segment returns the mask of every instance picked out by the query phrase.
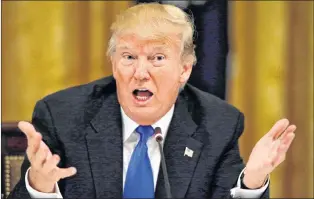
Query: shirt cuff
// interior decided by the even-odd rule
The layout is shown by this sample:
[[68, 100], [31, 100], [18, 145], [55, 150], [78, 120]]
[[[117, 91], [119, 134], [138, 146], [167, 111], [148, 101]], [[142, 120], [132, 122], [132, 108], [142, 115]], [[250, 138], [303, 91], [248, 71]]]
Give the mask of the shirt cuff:
[[263, 194], [269, 185], [270, 178], [268, 175], [268, 178], [264, 186], [258, 189], [242, 189], [241, 186], [241, 177], [245, 169], [243, 169], [239, 176], [236, 187], [230, 190], [232, 198], [260, 198]]
[[58, 185], [58, 183], [55, 184], [55, 188], [56, 192], [54, 193], [46, 193], [40, 192], [32, 188], [29, 184], [28, 178], [29, 168], [26, 173], [25, 176], [25, 180], [26, 188], [29, 194], [33, 199], [38, 198], [44, 198], [55, 199], [59, 198], [61, 199], [63, 198], [61, 193], [60, 192]]

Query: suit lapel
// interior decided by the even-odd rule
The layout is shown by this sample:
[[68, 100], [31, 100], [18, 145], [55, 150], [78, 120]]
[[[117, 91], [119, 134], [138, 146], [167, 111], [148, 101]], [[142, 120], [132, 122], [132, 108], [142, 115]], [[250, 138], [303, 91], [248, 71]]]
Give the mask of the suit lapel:
[[99, 111], [91, 121], [91, 125], [86, 128], [86, 140], [88, 151], [90, 164], [92, 172], [93, 180], [95, 186], [96, 198], [122, 198], [122, 174], [123, 162], [122, 127], [120, 109], [117, 99], [116, 94], [112, 94], [105, 99], [102, 106]]
[[[174, 114], [165, 141], [164, 148], [165, 156], [171, 189], [172, 194], [173, 198], [184, 198], [192, 177], [200, 155], [203, 145], [202, 143], [192, 137], [193, 133], [195, 133], [197, 126], [192, 119], [189, 112], [188, 113], [187, 105], [183, 98], [179, 96], [175, 106]], [[166, 198], [166, 193], [165, 193], [163, 173], [161, 167], [160, 167], [156, 190], [155, 194], [156, 198]]]
[[[95, 186], [96, 198], [123, 198], [123, 156], [122, 125], [120, 107], [115, 93], [105, 98], [103, 103], [95, 117], [90, 121], [91, 125], [87, 126], [85, 133], [86, 142], [88, 150], [90, 165]], [[193, 134], [197, 131], [197, 126], [192, 119], [188, 111], [186, 102], [180, 95], [175, 106], [174, 114], [165, 140], [164, 147], [165, 156], [172, 194], [174, 198], [184, 198], [187, 191], [201, 152], [203, 144], [197, 140], [193, 138]], [[162, 169], [160, 168], [155, 194], [157, 198], [166, 198]], [[186, 156], [184, 155], [186, 150], [189, 150]]]

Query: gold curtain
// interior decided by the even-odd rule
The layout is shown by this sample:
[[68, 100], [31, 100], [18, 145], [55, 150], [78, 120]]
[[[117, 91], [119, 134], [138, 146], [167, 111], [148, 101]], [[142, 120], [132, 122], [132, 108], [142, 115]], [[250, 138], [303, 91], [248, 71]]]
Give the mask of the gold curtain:
[[293, 123], [297, 125], [296, 138], [288, 153], [286, 160], [271, 176], [271, 198], [313, 197], [313, 2], [291, 1], [230, 1], [230, 24], [231, 50], [230, 73], [228, 85], [228, 101], [243, 111], [246, 117], [246, 126], [244, 134], [241, 139], [241, 150], [243, 157], [247, 162], [250, 153], [255, 144], [273, 125], [279, 118], [287, 118]]
[[109, 28], [117, 13], [125, 9], [131, 5], [132, 1], [95, 1], [91, 2], [83, 1], [2, 1], [2, 11], [3, 49], [2, 53], [3, 65], [2, 75], [3, 79], [3, 106], [2, 121], [7, 122], [23, 120], [30, 120], [35, 102], [46, 95], [64, 88], [88, 82], [111, 74], [111, 68], [108, 60], [106, 56], [106, 51], [109, 34]]

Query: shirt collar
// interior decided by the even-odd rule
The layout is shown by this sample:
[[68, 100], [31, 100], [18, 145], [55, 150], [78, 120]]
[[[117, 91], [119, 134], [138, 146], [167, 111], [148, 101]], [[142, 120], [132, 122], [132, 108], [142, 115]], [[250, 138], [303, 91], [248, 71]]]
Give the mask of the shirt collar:
[[[123, 142], [125, 142], [131, 135], [136, 129], [139, 125], [140, 124], [138, 124], [126, 115], [122, 107], [120, 107], [121, 111], [123, 127], [122, 132], [123, 130]], [[171, 108], [162, 118], [152, 125], [153, 128], [160, 127], [162, 132], [163, 137], [167, 137], [166, 136], [174, 111], [174, 104]]]

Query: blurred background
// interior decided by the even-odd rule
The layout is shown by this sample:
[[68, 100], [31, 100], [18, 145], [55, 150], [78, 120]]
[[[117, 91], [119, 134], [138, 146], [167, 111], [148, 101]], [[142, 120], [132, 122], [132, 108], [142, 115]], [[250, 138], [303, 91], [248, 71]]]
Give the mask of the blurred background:
[[[241, 110], [246, 116], [244, 133], [241, 139], [241, 154], [246, 162], [254, 145], [272, 126], [279, 119], [285, 117], [297, 126], [296, 137], [283, 164], [279, 166], [271, 176], [271, 198], [313, 198], [313, 46], [313, 1], [238, 1], [210, 0], [208, 1], [177, 1], [161, 2], [176, 4], [194, 16], [197, 31], [196, 38], [198, 62], [194, 69], [190, 83], [227, 101]], [[89, 82], [111, 74], [111, 66], [105, 54], [109, 37], [109, 28], [118, 13], [138, 2], [131, 1], [2, 1], [2, 185], [2, 193], [6, 195], [19, 177], [19, 165], [22, 160], [21, 154], [25, 148], [25, 141], [17, 131], [15, 123], [21, 120], [30, 120], [35, 102], [49, 94], [68, 87]]]

